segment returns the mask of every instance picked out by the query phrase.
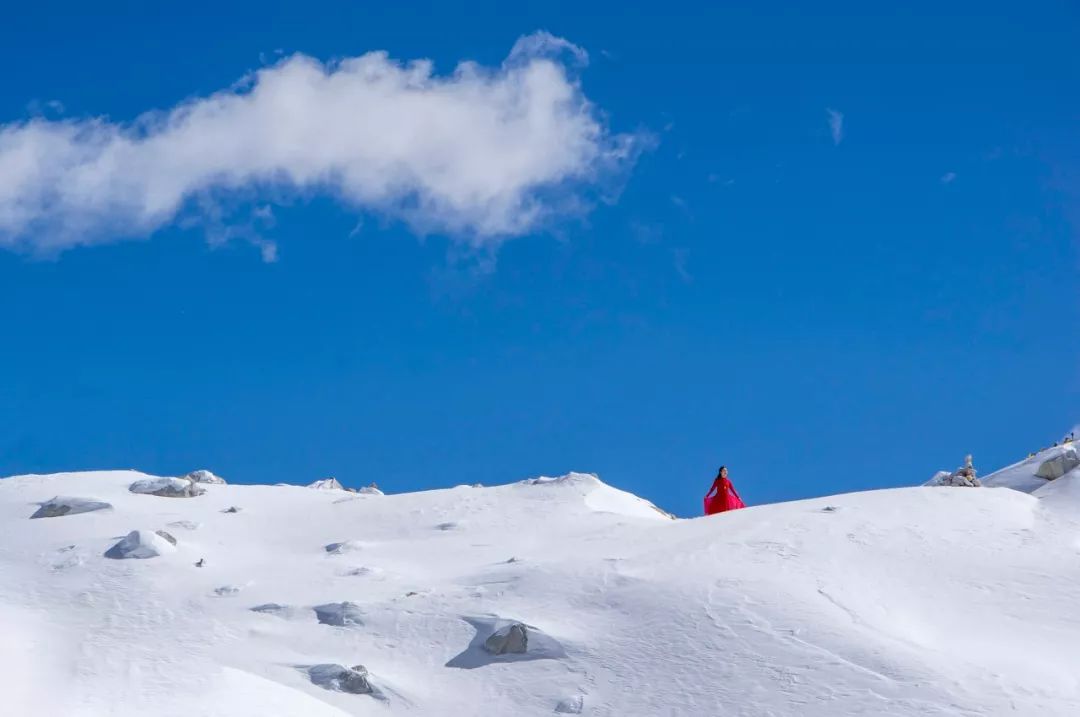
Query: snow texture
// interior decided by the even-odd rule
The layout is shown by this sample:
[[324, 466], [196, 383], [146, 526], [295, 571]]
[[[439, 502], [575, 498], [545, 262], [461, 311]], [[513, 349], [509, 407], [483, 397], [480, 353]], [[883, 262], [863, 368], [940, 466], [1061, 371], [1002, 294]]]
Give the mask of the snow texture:
[[[209, 485], [213, 500], [157, 500], [128, 491], [131, 483], [153, 477], [130, 472], [75, 473], [0, 479], [0, 683], [4, 715], [62, 715], [66, 717], [295, 717], [585, 714], [594, 717], [653, 715], [968, 717], [1003, 714], [1072, 717], [1080, 713], [1080, 620], [1080, 469], [1051, 480], [1034, 477], [1048, 451], [986, 477], [981, 490], [893, 489], [749, 508], [706, 518], [670, 520], [640, 499], [583, 474], [482, 488], [463, 487], [334, 503], [342, 495], [295, 486]], [[28, 520], [29, 507], [59, 496], [94, 496], [114, 509], [62, 520]], [[482, 647], [492, 634], [514, 622], [528, 626], [527, 652], [495, 655]], [[335, 676], [361, 662], [370, 672], [371, 696], [334, 688]], [[155, 559], [111, 561], [103, 555], [119, 541], [127, 552], [154, 551]], [[323, 546], [346, 539], [364, 541], [364, 551], [328, 556]], [[176, 547], [154, 530], [183, 522], [201, 527], [181, 533]], [[232, 504], [245, 506], [240, 516], [219, 512]], [[1025, 492], [999, 487], [1006, 482], [1034, 488]], [[226, 598], [216, 589], [244, 585]], [[432, 529], [452, 521], [456, 530]]]

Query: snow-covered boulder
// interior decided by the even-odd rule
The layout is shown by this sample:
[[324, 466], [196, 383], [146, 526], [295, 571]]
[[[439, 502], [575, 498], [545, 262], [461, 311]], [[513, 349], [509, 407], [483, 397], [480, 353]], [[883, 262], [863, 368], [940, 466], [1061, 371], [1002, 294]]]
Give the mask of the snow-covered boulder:
[[113, 509], [110, 503], [94, 499], [75, 497], [57, 496], [39, 505], [40, 506], [37, 511], [30, 516], [31, 519], [60, 517], [68, 515]]
[[527, 652], [528, 644], [528, 627], [522, 623], [512, 623], [497, 630], [485, 640], [484, 647], [487, 651], [495, 655], [512, 654], [522, 654]]
[[315, 606], [313, 609], [319, 622], [328, 625], [345, 627], [355, 625], [363, 625], [363, 614], [359, 605], [352, 602], [347, 601], [339, 603], [332, 603]]
[[307, 671], [312, 683], [328, 690], [356, 694], [373, 694], [375, 690], [370, 683], [367, 670], [362, 664], [347, 668], [339, 664], [320, 664], [309, 667]]
[[199, 483], [225, 485], [227, 481], [208, 470], [202, 469], [187, 473], [183, 478], [191, 481], [195, 483]]
[[356, 492], [360, 494], [373, 495], [385, 495], [378, 487], [374, 482], [371, 485], [357, 489]]
[[307, 486], [309, 488], [319, 490], [343, 490], [343, 485], [335, 478], [332, 477], [315, 481]]
[[164, 531], [134, 530], [106, 552], [105, 557], [113, 559], [147, 559], [175, 552], [176, 539]]
[[1049, 480], [1054, 480], [1061, 477], [1080, 466], [1080, 459], [1076, 447], [1070, 445], [1040, 463], [1034, 474], [1035, 476]]
[[192, 480], [185, 478], [156, 477], [137, 480], [129, 486], [129, 490], [133, 493], [167, 497], [185, 498], [198, 496], [205, 493], [205, 489], [199, 486]]

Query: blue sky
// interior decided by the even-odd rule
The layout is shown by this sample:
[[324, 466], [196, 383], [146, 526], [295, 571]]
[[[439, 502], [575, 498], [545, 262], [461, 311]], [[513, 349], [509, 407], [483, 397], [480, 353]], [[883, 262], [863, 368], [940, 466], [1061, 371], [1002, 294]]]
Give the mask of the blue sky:
[[[7, 68], [0, 95], [0, 474], [130, 467], [166, 475], [206, 466], [235, 482], [306, 482], [329, 475], [393, 492], [588, 470], [681, 514], [693, 514], [721, 462], [750, 503], [916, 483], [972, 454], [984, 472], [1051, 442], [1080, 420], [1078, 245], [1080, 179], [1079, 11], [1071, 3], [984, 3], [942, 11], [938, 4], [914, 3], [889, 15], [852, 1], [809, 10], [800, 3], [533, 4], [528, 9], [473, 2], [471, 10], [413, 3], [193, 3], [163, 9], [144, 5], [45, 3], [9, 11], [0, 28], [0, 59]], [[397, 62], [431, 59], [434, 90], [360, 137], [370, 104], [338, 105], [336, 90], [308, 96], [282, 78], [294, 52], [329, 65], [381, 49]], [[236, 82], [260, 69], [283, 82], [282, 104], [240, 114], [215, 146], [206, 122], [129, 156], [122, 141], [164, 131], [139, 116], [252, 89]], [[571, 113], [554, 113], [551, 125], [512, 124], [504, 103], [521, 101], [515, 68], [558, 69], [545, 88], [571, 89]], [[287, 147], [278, 123], [294, 112], [318, 131]], [[40, 140], [26, 128], [45, 130], [44, 152], [16, 166], [12, 148]], [[347, 178], [298, 186], [309, 161]], [[84, 178], [79, 163], [116, 149], [107, 171]], [[543, 30], [547, 40], [507, 59], [518, 38]], [[482, 67], [477, 85], [451, 73], [465, 59]], [[159, 190], [183, 199], [177, 207], [150, 210]], [[270, 160], [282, 163], [285, 179], [257, 169]], [[81, 181], [61, 203], [51, 190]], [[210, 173], [180, 182], [192, 165]], [[468, 102], [443, 106], [458, 91]]]

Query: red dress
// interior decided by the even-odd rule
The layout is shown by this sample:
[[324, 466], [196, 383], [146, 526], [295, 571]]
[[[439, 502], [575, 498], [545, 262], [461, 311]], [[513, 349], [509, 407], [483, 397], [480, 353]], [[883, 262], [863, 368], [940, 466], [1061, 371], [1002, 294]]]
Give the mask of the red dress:
[[706, 515], [710, 515], [731, 510], [746, 508], [745, 504], [740, 497], [729, 479], [718, 477], [704, 499], [704, 511]]

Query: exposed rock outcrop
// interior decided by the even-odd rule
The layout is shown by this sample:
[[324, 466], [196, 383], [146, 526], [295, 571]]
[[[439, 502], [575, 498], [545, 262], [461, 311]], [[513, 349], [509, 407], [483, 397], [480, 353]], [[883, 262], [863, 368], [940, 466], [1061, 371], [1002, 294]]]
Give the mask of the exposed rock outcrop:
[[40, 506], [37, 511], [30, 516], [31, 519], [50, 518], [104, 510], [112, 510], [112, 505], [106, 502], [94, 499], [75, 497], [57, 496], [39, 505]]
[[368, 671], [364, 666], [358, 665], [348, 668], [338, 664], [321, 664], [312, 666], [307, 670], [312, 683], [329, 690], [353, 694], [373, 694], [375, 691], [368, 678]]
[[513, 623], [496, 630], [484, 643], [484, 649], [495, 655], [512, 654], [522, 654], [527, 652], [528, 646], [528, 627], [522, 623]]
[[160, 477], [141, 479], [129, 485], [129, 490], [134, 493], [164, 497], [183, 498], [196, 497], [205, 493], [205, 489], [199, 486], [192, 480], [185, 478], [177, 478]]
[[227, 481], [208, 470], [202, 469], [187, 473], [183, 478], [193, 482], [198, 483], [225, 485]]

